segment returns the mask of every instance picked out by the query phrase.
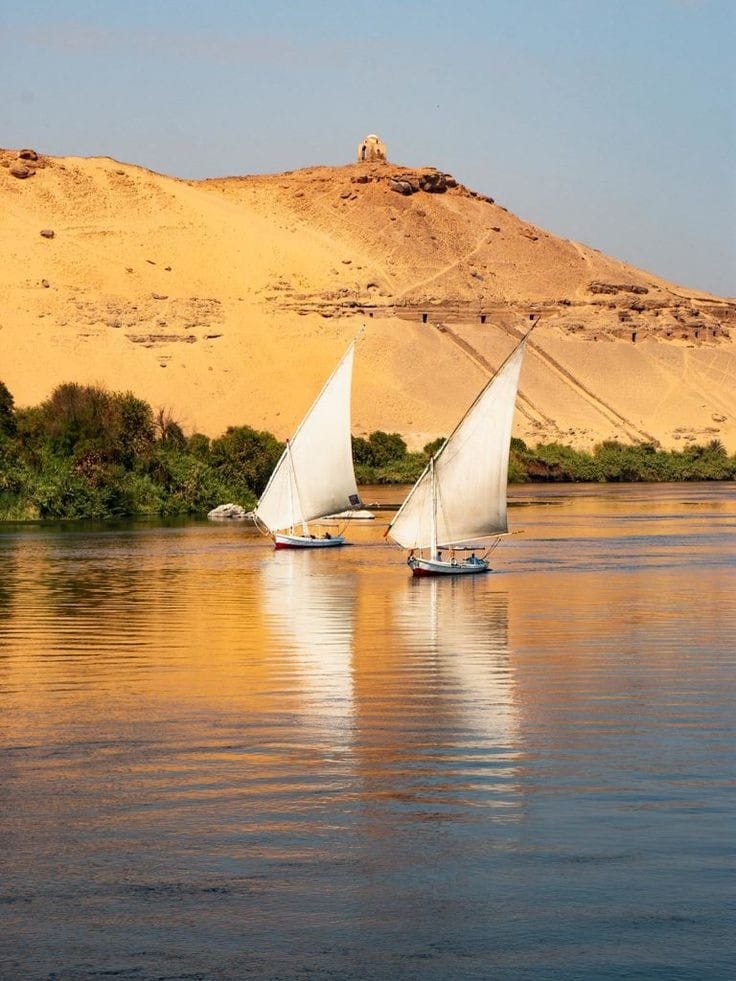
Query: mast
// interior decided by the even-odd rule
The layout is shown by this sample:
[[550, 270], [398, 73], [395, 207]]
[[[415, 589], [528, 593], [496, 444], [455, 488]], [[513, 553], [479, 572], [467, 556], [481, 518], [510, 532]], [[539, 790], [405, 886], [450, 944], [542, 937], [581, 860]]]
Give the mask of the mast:
[[430, 477], [431, 485], [432, 507], [431, 539], [430, 552], [430, 558], [434, 560], [437, 556], [437, 492], [434, 459], [433, 455], [430, 462]]
[[290, 441], [287, 437], [284, 454], [288, 475], [288, 490], [290, 519], [289, 528], [289, 533], [294, 535], [295, 527], [296, 512], [294, 499], [295, 483], [295, 478], [292, 458], [291, 453]]
[[301, 526], [307, 536], [309, 521], [360, 505], [355, 479], [351, 449], [350, 424], [350, 394], [355, 340], [349, 346], [287, 444], [269, 479], [255, 511], [256, 518], [270, 531]]
[[[291, 450], [291, 440], [287, 439], [286, 444], [286, 450], [289, 469], [289, 495], [291, 515], [291, 520], [290, 533], [294, 534], [297, 516], [301, 519], [302, 531], [304, 537], [308, 537], [308, 528], [307, 524], [304, 520], [299, 491]], [[294, 494], [296, 491], [296, 501], [298, 508], [298, 515], [295, 510], [294, 505]]]
[[289, 479], [288, 483], [289, 489], [289, 504], [291, 516], [289, 531], [292, 535], [294, 532], [294, 502], [293, 473], [293, 465], [291, 460], [290, 445], [289, 439], [287, 437], [286, 444], [286, 451], [287, 463], [289, 470]]
[[531, 329], [521, 339], [480, 392], [434, 457], [430, 460], [387, 529], [386, 536], [405, 548], [436, 548], [438, 541], [443, 545], [462, 543], [502, 534], [507, 531], [506, 498], [509, 447], [513, 414], [525, 344]]

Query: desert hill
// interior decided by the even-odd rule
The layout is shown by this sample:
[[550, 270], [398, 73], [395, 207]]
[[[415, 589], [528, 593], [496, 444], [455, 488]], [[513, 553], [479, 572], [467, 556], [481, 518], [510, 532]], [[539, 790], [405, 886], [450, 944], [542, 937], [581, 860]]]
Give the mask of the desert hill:
[[400, 431], [413, 447], [448, 432], [533, 316], [541, 315], [523, 371], [515, 433], [531, 442], [557, 440], [586, 448], [605, 438], [658, 441], [669, 448], [717, 438], [736, 451], [735, 302], [676, 285], [536, 227], [434, 168], [411, 169], [382, 162], [311, 168], [283, 174], [186, 181], [106, 158], [57, 158], [0, 150], [0, 376], [21, 406], [41, 401], [61, 381], [99, 382], [135, 393], [172, 413], [188, 430], [217, 435], [229, 424], [250, 424], [284, 437], [291, 431], [352, 337], [366, 324], [356, 361], [353, 431], [364, 434], [377, 428]]

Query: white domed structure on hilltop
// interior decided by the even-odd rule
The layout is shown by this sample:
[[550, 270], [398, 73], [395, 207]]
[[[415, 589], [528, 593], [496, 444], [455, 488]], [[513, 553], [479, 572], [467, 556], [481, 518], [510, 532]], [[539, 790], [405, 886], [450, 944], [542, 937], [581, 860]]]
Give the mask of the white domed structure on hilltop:
[[386, 162], [387, 158], [387, 153], [385, 145], [376, 134], [370, 134], [359, 144], [358, 151], [358, 162]]

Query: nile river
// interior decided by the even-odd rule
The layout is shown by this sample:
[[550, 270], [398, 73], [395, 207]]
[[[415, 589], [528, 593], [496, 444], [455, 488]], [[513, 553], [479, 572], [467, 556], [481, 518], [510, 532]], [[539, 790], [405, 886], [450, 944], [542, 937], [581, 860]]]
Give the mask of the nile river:
[[[525, 532], [505, 540], [493, 557], [496, 573], [462, 580], [411, 580], [401, 551], [381, 543], [386, 516], [347, 529], [356, 546], [330, 552], [277, 552], [251, 527], [200, 522], [95, 526], [0, 526], [0, 977], [5, 981], [103, 979], [531, 979], [543, 981], [731, 979], [735, 974], [736, 486], [712, 485], [512, 488], [511, 527]], [[399, 501], [402, 489], [389, 488], [382, 498]]]

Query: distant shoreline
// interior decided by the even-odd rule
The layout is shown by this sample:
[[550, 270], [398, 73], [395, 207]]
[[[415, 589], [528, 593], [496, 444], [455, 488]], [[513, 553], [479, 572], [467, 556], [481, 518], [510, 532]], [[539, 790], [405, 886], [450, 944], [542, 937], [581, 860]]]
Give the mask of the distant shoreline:
[[[252, 510], [285, 446], [272, 433], [245, 426], [231, 427], [214, 440], [200, 433], [187, 435], [176, 420], [128, 392], [119, 394], [100, 387], [69, 383], [59, 386], [42, 405], [17, 410], [8, 388], [0, 381], [0, 521], [144, 519], [202, 515], [228, 501]], [[531, 447], [516, 437], [511, 440], [508, 476], [510, 485], [553, 483], [650, 483], [736, 480], [736, 454], [729, 456], [720, 440], [666, 451], [652, 443], [628, 444], [605, 440], [588, 453], [556, 442]], [[351, 437], [356, 479], [362, 485], [412, 485], [444, 443], [442, 436], [425, 445], [421, 451], [411, 453], [400, 434], [375, 431], [367, 437]]]

